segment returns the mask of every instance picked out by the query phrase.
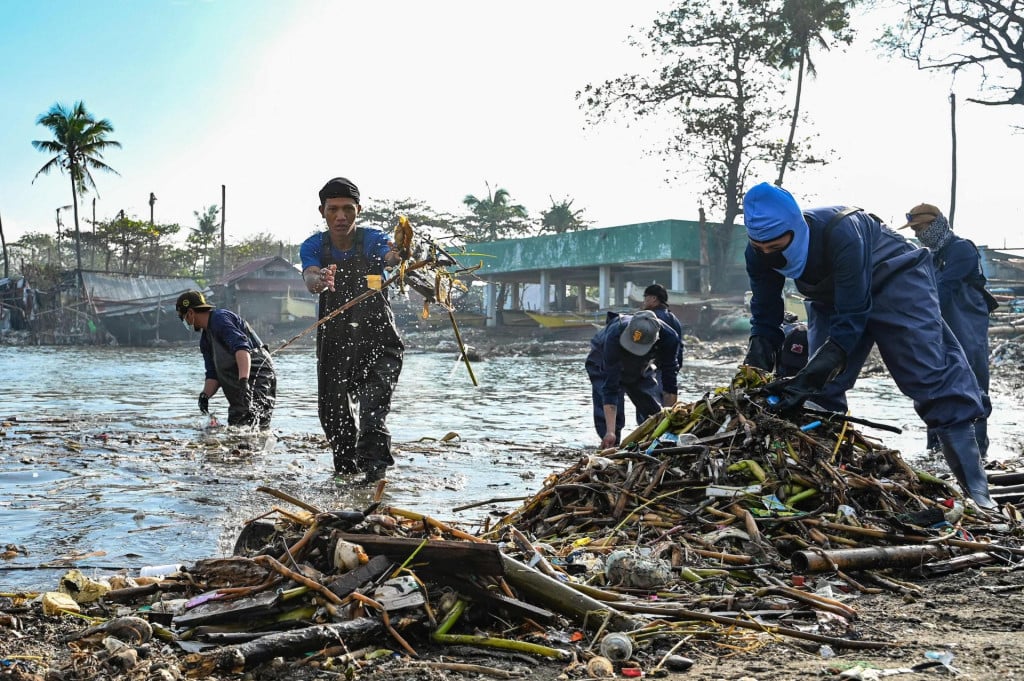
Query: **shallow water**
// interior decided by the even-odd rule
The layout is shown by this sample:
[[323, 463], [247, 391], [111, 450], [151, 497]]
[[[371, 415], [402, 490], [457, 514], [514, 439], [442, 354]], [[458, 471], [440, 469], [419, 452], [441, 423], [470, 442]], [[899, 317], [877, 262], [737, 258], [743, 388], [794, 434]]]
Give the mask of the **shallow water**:
[[[0, 347], [1, 419], [17, 418], [0, 439], [0, 545], [15, 544], [29, 552], [0, 564], [0, 589], [52, 589], [67, 564], [106, 570], [183, 562], [229, 554], [242, 522], [285, 504], [255, 489], [259, 486], [274, 487], [322, 508], [366, 508], [370, 489], [334, 483], [317, 416], [315, 359], [311, 350], [290, 351], [275, 357], [280, 382], [271, 435], [260, 436], [210, 428], [195, 406], [202, 383], [202, 359], [192, 347], [147, 348]], [[585, 342], [576, 355], [495, 358], [473, 364], [479, 386], [474, 388], [464, 365], [441, 353], [407, 354], [389, 422], [395, 442], [397, 465], [389, 474], [385, 502], [470, 526], [516, 508], [515, 498], [533, 495], [549, 473], [561, 470], [599, 443], [591, 422], [590, 387], [583, 369]], [[862, 379], [850, 397], [851, 414], [905, 428], [901, 436], [861, 427], [911, 459], [923, 450], [923, 426], [887, 376]], [[995, 394], [990, 459], [1018, 455], [1023, 429], [1011, 397]], [[731, 379], [736, 363], [686, 360], [680, 376], [681, 401], [691, 401]], [[219, 394], [210, 402], [213, 414], [226, 420], [226, 404]], [[61, 567], [39, 568], [62, 558]], [[489, 501], [457, 513], [454, 508]], [[459, 436], [442, 443], [448, 432]]]

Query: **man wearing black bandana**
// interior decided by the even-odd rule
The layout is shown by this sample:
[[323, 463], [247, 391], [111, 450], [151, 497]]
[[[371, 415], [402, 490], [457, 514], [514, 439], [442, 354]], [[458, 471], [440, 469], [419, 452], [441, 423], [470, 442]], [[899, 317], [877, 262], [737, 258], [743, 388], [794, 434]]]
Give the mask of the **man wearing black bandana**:
[[[988, 449], [987, 418], [991, 414], [989, 362], [989, 308], [984, 291], [986, 280], [982, 270], [981, 257], [974, 243], [954, 234], [947, 219], [935, 205], [922, 203], [911, 209], [906, 216], [907, 222], [900, 229], [911, 228], [919, 242], [931, 251], [935, 272], [939, 302], [942, 316], [960, 343], [981, 389], [985, 415], [975, 422], [975, 433], [982, 459], [986, 458]], [[938, 448], [938, 440], [934, 432], [929, 429], [927, 445], [932, 449]]]
[[997, 507], [989, 494], [973, 423], [984, 415], [981, 392], [959, 343], [941, 317], [930, 255], [888, 228], [876, 217], [859, 209], [833, 206], [802, 211], [788, 191], [765, 182], [752, 187], [744, 197], [744, 220], [749, 239], [745, 256], [751, 291], [751, 340], [744, 363], [771, 372], [783, 336], [783, 286], [788, 276], [807, 300], [809, 360], [795, 376], [774, 382], [770, 392], [778, 399], [773, 409], [782, 413], [798, 410], [808, 398], [828, 410], [846, 412], [846, 392], [853, 386], [870, 351], [875, 345], [899, 389], [912, 399], [918, 415], [938, 436], [945, 459], [966, 494], [981, 508]]
[[[386, 424], [393, 392], [402, 368], [404, 350], [385, 291], [380, 291], [319, 326], [317, 335], [318, 413], [323, 430], [332, 449], [335, 472], [341, 474], [365, 473], [364, 482], [373, 482], [384, 477], [387, 467], [394, 463], [391, 451], [391, 436]], [[385, 267], [397, 265], [402, 257], [381, 230], [356, 227], [356, 220], [361, 209], [359, 189], [349, 179], [339, 177], [329, 180], [319, 192], [319, 211], [326, 223], [327, 231], [315, 234], [302, 243], [300, 250], [304, 279], [309, 292], [320, 295], [318, 315], [321, 319], [373, 287], [379, 288]]]

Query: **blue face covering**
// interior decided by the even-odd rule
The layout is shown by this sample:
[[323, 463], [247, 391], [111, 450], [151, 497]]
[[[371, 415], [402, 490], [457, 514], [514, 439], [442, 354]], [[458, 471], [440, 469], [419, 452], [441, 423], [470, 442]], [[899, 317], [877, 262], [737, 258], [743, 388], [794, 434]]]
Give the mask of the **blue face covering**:
[[765, 182], [754, 186], [744, 195], [744, 222], [750, 239], [760, 242], [771, 241], [791, 232], [793, 236], [791, 242], [781, 253], [784, 263], [772, 263], [772, 268], [784, 276], [795, 279], [801, 276], [806, 265], [809, 239], [809, 229], [797, 203], [790, 193], [786, 190]]

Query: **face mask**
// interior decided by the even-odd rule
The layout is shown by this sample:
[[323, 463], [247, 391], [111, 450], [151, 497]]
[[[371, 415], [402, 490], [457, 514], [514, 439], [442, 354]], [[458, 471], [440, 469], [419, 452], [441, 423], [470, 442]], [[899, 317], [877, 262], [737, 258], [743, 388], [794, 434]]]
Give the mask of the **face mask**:
[[798, 279], [802, 274], [806, 265], [809, 237], [809, 229], [806, 223], [801, 220], [800, 224], [794, 226], [793, 237], [789, 245], [779, 254], [782, 264], [777, 266], [773, 264], [772, 268], [787, 277], [793, 279]]
[[784, 253], [786, 251], [776, 251], [768, 254], [762, 254], [762, 258], [770, 268], [780, 270], [786, 267], [787, 262]]
[[181, 322], [186, 330], [190, 331], [190, 332], [195, 330], [193, 325], [188, 322], [185, 318], [186, 317], [182, 317]]
[[938, 216], [926, 227], [916, 232], [916, 236], [923, 245], [934, 251], [941, 249], [953, 236], [947, 220], [944, 216]]

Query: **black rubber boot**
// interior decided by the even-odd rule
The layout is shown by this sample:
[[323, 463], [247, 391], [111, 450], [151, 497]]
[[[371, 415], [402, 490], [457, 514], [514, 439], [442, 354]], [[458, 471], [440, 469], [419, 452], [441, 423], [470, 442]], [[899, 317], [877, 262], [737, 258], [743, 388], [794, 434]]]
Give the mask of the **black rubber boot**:
[[946, 461], [964, 492], [968, 496], [982, 509], [996, 509], [999, 505], [990, 497], [986, 473], [982, 466], [980, 453], [973, 424], [966, 422], [938, 431], [942, 451]]
[[987, 460], [987, 455], [989, 444], [989, 440], [987, 434], [987, 418], [979, 418], [974, 424], [976, 439], [978, 443], [979, 451], [982, 463], [984, 464]]

